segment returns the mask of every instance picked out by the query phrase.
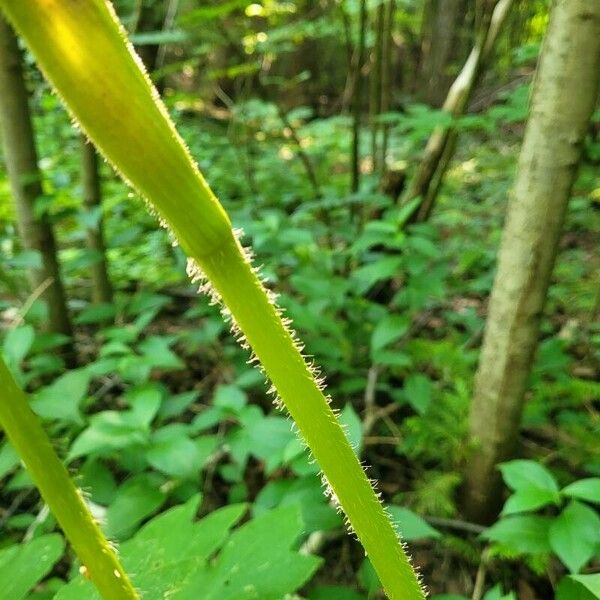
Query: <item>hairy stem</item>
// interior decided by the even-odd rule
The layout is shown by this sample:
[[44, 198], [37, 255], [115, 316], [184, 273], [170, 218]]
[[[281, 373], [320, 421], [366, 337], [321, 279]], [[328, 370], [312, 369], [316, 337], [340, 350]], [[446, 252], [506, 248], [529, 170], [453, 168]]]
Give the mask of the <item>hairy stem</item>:
[[277, 311], [251, 267], [233, 234], [228, 217], [192, 161], [175, 129], [118, 25], [110, 6], [102, 0], [33, 0], [25, 3], [0, 0], [0, 5], [25, 38], [45, 73], [96, 146], [150, 202], [186, 252], [206, 274], [255, 352], [319, 464], [340, 505], [370, 558], [390, 598], [408, 600], [423, 598], [418, 580], [400, 544], [395, 531], [318, 384]]
[[22, 460], [45, 501], [54, 515], [91, 579], [105, 600], [135, 600], [139, 598], [109, 543], [103, 535], [63, 464], [57, 455], [37, 416], [31, 410], [26, 396], [18, 386], [0, 356], [0, 425]]

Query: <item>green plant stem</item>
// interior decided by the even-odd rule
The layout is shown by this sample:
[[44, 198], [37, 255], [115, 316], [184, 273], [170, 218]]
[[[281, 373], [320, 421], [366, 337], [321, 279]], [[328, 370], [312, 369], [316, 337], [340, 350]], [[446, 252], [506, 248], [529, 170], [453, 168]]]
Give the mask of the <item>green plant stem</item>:
[[395, 600], [416, 600], [424, 597], [419, 584], [393, 527], [311, 371], [234, 237], [228, 217], [195, 166], [140, 66], [127, 46], [109, 5], [101, 0], [31, 0], [24, 2], [0, 0], [0, 5], [27, 41], [44, 71], [95, 145], [153, 205], [188, 255], [201, 267], [218, 292], [257, 355], [317, 461], [373, 564], [389, 597]]
[[9, 440], [18, 453], [45, 501], [54, 515], [91, 579], [105, 600], [133, 600], [139, 597], [118, 560], [114, 551], [102, 533], [60, 459], [57, 455], [37, 416], [30, 409], [26, 396], [18, 386], [0, 356], [0, 424]]
[[223, 246], [220, 251], [203, 260], [201, 266], [234, 317], [237, 324], [262, 364], [320, 467], [377, 572], [389, 597], [395, 599], [422, 598], [419, 584], [386, 514], [323, 393], [320, 389], [310, 368], [302, 356], [255, 273], [249, 267], [235, 241]]

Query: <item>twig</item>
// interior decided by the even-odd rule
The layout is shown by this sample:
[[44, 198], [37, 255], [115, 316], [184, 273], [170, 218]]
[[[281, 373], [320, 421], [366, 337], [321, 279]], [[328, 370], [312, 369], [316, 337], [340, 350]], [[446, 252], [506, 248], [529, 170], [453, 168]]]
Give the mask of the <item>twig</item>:
[[33, 304], [45, 291], [54, 281], [53, 277], [49, 277], [40, 284], [29, 296], [10, 325], [9, 329], [15, 328], [22, 324], [26, 315], [31, 308]]
[[471, 533], [482, 534], [487, 528], [478, 524], [455, 519], [452, 519], [432, 516], [428, 517], [427, 516], [423, 518], [429, 523], [436, 526], [465, 531]]
[[485, 583], [487, 568], [487, 564], [489, 553], [486, 548], [482, 554], [480, 562], [478, 568], [474, 585], [472, 596], [472, 600], [481, 600], [483, 596], [485, 589]]

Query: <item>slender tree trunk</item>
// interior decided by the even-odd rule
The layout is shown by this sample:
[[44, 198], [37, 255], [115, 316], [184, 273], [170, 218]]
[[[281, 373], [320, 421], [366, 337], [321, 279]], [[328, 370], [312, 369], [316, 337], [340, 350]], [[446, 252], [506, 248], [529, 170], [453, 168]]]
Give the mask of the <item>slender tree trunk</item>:
[[600, 3], [596, 0], [554, 0], [549, 24], [535, 81], [531, 111], [520, 156], [513, 194], [509, 204], [498, 261], [498, 268], [490, 298], [489, 311], [470, 415], [470, 436], [478, 448], [468, 465], [463, 513], [471, 520], [487, 523], [496, 515], [501, 497], [500, 476], [495, 466], [513, 455], [517, 441], [527, 381], [539, 334], [539, 325], [568, 201], [575, 178], [585, 135], [598, 93], [600, 81]]
[[[381, 98], [381, 113], [384, 114], [390, 110], [392, 94], [392, 69], [393, 29], [395, 6], [395, 0], [387, 0], [384, 18], [384, 33], [382, 57]], [[382, 175], [385, 173], [387, 152], [389, 136], [389, 126], [385, 124], [382, 127], [381, 153], [379, 163]]]
[[465, 48], [461, 29], [465, 27], [465, 18], [468, 6], [466, 0], [428, 0], [425, 8], [424, 23], [422, 38], [422, 53], [421, 74], [422, 88], [421, 95], [424, 101], [435, 107], [441, 106], [452, 80], [451, 67], [455, 61], [464, 60], [464, 55], [460, 48]]
[[[460, 73], [452, 85], [443, 105], [443, 110], [448, 112], [454, 117], [460, 117], [465, 113], [474, 88], [483, 66], [490, 58], [500, 31], [514, 0], [499, 0], [494, 9], [489, 25], [478, 37], [477, 41]], [[401, 199], [401, 204], [406, 204], [419, 196], [422, 202], [426, 197], [442, 161], [447, 167], [451, 158], [447, 153], [443, 162], [444, 153], [452, 136], [453, 128], [449, 127], [438, 127], [431, 135], [426, 146], [423, 157], [414, 175], [408, 188]], [[435, 198], [429, 198], [430, 205], [424, 214], [430, 215]], [[444, 174], [441, 170], [437, 177], [440, 185]], [[419, 214], [417, 205], [413, 216]]]
[[385, 7], [383, 2], [376, 8], [376, 17], [374, 21], [374, 32], [375, 41], [372, 52], [371, 67], [369, 81], [370, 89], [369, 110], [370, 114], [371, 140], [371, 150], [372, 172], [378, 171], [379, 149], [379, 132], [380, 128], [377, 119], [381, 111], [382, 95], [382, 60], [384, 29], [384, 15]]
[[358, 45], [355, 54], [356, 58], [354, 67], [355, 75], [353, 90], [353, 116], [351, 170], [351, 192], [357, 192], [360, 185], [360, 139], [363, 104], [363, 71], [364, 62], [367, 13], [366, 0], [361, 0], [360, 8]]
[[103, 232], [103, 222], [101, 214], [101, 185], [98, 167], [98, 156], [93, 145], [86, 140], [85, 136], [81, 136], [81, 172], [84, 209], [90, 213], [96, 213], [87, 229], [87, 248], [99, 254], [99, 259], [91, 266], [92, 286], [92, 298], [95, 303], [113, 303], [113, 291], [109, 275]]
[[[155, 0], [141, 0], [137, 22], [135, 28], [135, 33], [147, 33], [159, 31], [163, 30], [167, 9], [167, 2], [162, 0], [158, 2]], [[136, 47], [136, 50], [149, 73], [151, 74], [157, 66], [157, 60], [159, 55], [160, 45], [156, 44], [145, 44]]]
[[[69, 317], [63, 285], [61, 280], [54, 234], [47, 216], [36, 216], [35, 201], [42, 195], [41, 174], [39, 170], [27, 93], [24, 78], [20, 52], [15, 34], [5, 20], [0, 16], [0, 128], [6, 164], [12, 191], [15, 200], [18, 229], [24, 249], [39, 251], [42, 267], [30, 271], [31, 286], [33, 291], [47, 286], [41, 297], [46, 302], [48, 309], [48, 329], [53, 332], [61, 333], [73, 338], [73, 333]], [[75, 363], [75, 354], [71, 344], [65, 351], [65, 357], [70, 365]]]

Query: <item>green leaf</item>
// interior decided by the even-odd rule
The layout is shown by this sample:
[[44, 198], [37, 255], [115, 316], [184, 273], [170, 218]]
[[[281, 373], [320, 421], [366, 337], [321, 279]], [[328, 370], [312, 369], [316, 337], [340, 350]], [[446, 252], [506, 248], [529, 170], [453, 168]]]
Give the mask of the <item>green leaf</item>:
[[91, 500], [97, 504], [106, 506], [110, 504], [114, 499], [117, 492], [117, 487], [112, 472], [102, 461], [93, 458], [87, 460], [79, 472], [80, 478], [79, 484], [82, 489], [89, 490]]
[[291, 550], [291, 546], [303, 530], [298, 508], [294, 506], [284, 506], [264, 514], [251, 521], [232, 534], [214, 564], [194, 575], [186, 588], [177, 596], [177, 600], [195, 600], [200, 597], [204, 600], [239, 600], [257, 598], [264, 600], [278, 600], [302, 586], [312, 575], [322, 560], [312, 556], [302, 556]]
[[110, 303], [99, 303], [88, 306], [79, 313], [75, 319], [76, 324], [95, 324], [113, 320], [116, 314], [116, 306]]
[[407, 508], [395, 505], [389, 505], [387, 509], [396, 525], [398, 532], [402, 539], [409, 541], [423, 539], [436, 539], [441, 537], [441, 533], [431, 526], [417, 514]]
[[77, 457], [96, 453], [103, 454], [109, 453], [138, 445], [145, 445], [148, 440], [148, 431], [140, 429], [139, 424], [131, 422], [131, 416], [129, 412], [104, 411], [90, 417], [90, 424], [75, 440], [70, 449], [67, 459], [69, 461]]
[[502, 510], [502, 515], [509, 515], [524, 512], [529, 512], [550, 504], [558, 504], [558, 499], [555, 492], [533, 487], [531, 488], [524, 488], [519, 490], [509, 497]]
[[162, 392], [160, 387], [153, 383], [146, 383], [129, 389], [124, 397], [131, 409], [127, 414], [129, 423], [142, 429], [148, 428], [156, 415], [162, 402]]
[[586, 501], [600, 504], [600, 478], [589, 478], [585, 479], [579, 480], [567, 486], [561, 490], [561, 494]]
[[70, 371], [61, 376], [50, 385], [41, 390], [30, 403], [33, 410], [41, 417], [50, 420], [60, 420], [78, 423], [82, 420], [79, 408], [82, 401], [86, 397], [90, 379], [90, 373], [84, 369]]
[[152, 520], [139, 531], [133, 539], [123, 544], [121, 548], [121, 554], [126, 570], [133, 574], [136, 587], [144, 592], [143, 596], [145, 600], [161, 600], [168, 597], [179, 598], [177, 592], [199, 569], [203, 568], [209, 558], [223, 543], [229, 534], [229, 530], [242, 516], [246, 510], [245, 505], [231, 505], [215, 511], [198, 522], [192, 523], [200, 499], [196, 495], [184, 505], [173, 508]]
[[0, 480], [4, 477], [19, 465], [20, 461], [19, 457], [11, 444], [5, 441], [0, 448]]
[[189, 391], [167, 397], [162, 403], [158, 412], [159, 417], [166, 419], [181, 415], [192, 403], [196, 401], [199, 395], [198, 391]]
[[423, 415], [427, 410], [432, 400], [433, 386], [432, 382], [427, 376], [417, 373], [407, 377], [404, 384], [404, 394], [408, 402], [415, 410], [419, 414]]
[[594, 574], [592, 575], [576, 575], [564, 576], [560, 581], [555, 594], [555, 600], [598, 600], [600, 597], [600, 574]]
[[11, 329], [7, 332], [4, 340], [3, 347], [4, 354], [10, 367], [14, 368], [19, 366], [30, 350], [34, 341], [35, 335], [32, 325], [23, 325], [23, 326]]
[[593, 509], [576, 501], [572, 501], [552, 523], [549, 530], [549, 537], [551, 548], [569, 569], [571, 573], [577, 573], [594, 555], [597, 547], [600, 542], [600, 517]]
[[517, 600], [513, 593], [509, 592], [508, 594], [503, 594], [502, 587], [499, 583], [492, 588], [487, 591], [482, 600]]
[[359, 417], [350, 403], [347, 403], [342, 410], [339, 416], [339, 422], [343, 425], [345, 432], [357, 454], [360, 455], [362, 444], [362, 423]]
[[143, 353], [141, 359], [145, 365], [152, 368], [173, 369], [180, 369], [184, 367], [184, 363], [179, 358], [169, 347], [173, 341], [172, 338], [157, 336], [149, 336], [142, 341], [138, 346], [138, 350]]
[[559, 500], [558, 486], [552, 474], [544, 467], [537, 462], [526, 460], [513, 460], [515, 461], [506, 462], [499, 465], [504, 481], [511, 489], [516, 491], [527, 490], [540, 490], [545, 491], [552, 495], [557, 503]]
[[305, 533], [330, 530], [340, 527], [342, 522], [340, 516], [332, 506], [328, 503], [327, 499], [323, 493], [322, 484], [318, 477], [313, 474], [292, 480], [275, 480], [268, 483], [259, 493], [254, 504], [253, 514], [257, 516], [278, 506], [291, 505], [300, 506], [302, 518], [305, 527]]
[[288, 445], [295, 437], [291, 427], [291, 423], [283, 417], [271, 416], [258, 420], [249, 427], [244, 429], [248, 439], [249, 449], [252, 454], [265, 462], [265, 469], [268, 474], [282, 464], [285, 451]]
[[247, 403], [247, 398], [245, 392], [235, 385], [219, 385], [216, 390], [213, 401], [213, 405], [232, 412], [232, 413], [237, 414]]
[[401, 338], [408, 330], [410, 322], [408, 318], [400, 315], [388, 315], [379, 321], [372, 333], [371, 340], [371, 351], [372, 355], [377, 351], [382, 349]]
[[29, 542], [11, 546], [0, 550], [0, 580], [1, 584], [0, 597], [7, 600], [20, 600], [25, 597], [28, 591], [48, 574], [58, 559], [62, 556], [64, 549], [64, 539], [58, 534], [48, 534], [34, 539]]
[[[242, 516], [246, 510], [245, 505], [232, 505], [215, 511], [195, 524], [193, 520], [198, 508], [199, 498], [196, 494], [185, 504], [170, 509], [152, 520], [141, 528], [132, 539], [120, 545], [120, 555], [127, 572], [132, 574], [136, 588], [142, 591], [144, 600], [163, 600], [168, 597], [177, 597], [176, 593], [222, 544], [227, 537], [230, 529]], [[89, 581], [79, 575], [59, 591], [54, 600], [100, 600], [100, 597]]]
[[596, 574], [580, 575], [570, 575], [569, 579], [576, 581], [582, 585], [593, 594], [596, 598], [600, 598], [600, 573], [594, 573]]
[[158, 430], [152, 435], [150, 447], [145, 452], [146, 458], [151, 466], [166, 474], [179, 479], [193, 479], [198, 477], [202, 464], [199, 449], [195, 443], [186, 435], [187, 427], [181, 424], [173, 424]]
[[503, 518], [488, 529], [482, 533], [482, 537], [500, 544], [515, 552], [522, 553], [540, 554], [550, 552], [551, 548], [548, 538], [548, 529], [552, 521], [550, 518], [537, 516], [512, 516]]
[[10, 266], [16, 269], [42, 269], [42, 257], [40, 252], [36, 250], [24, 250], [12, 257], [10, 261]]
[[189, 34], [185, 31], [181, 30], [176, 30], [145, 32], [131, 33], [130, 40], [135, 46], [150, 45], [165, 45], [185, 42], [189, 38]]
[[403, 262], [403, 258], [396, 256], [386, 256], [388, 257], [379, 258], [375, 261], [359, 268], [352, 275], [352, 280], [354, 284], [354, 290], [357, 295], [361, 295], [368, 291], [375, 283], [392, 277], [397, 275]]
[[133, 529], [143, 520], [160, 508], [166, 497], [165, 493], [158, 489], [156, 484], [146, 473], [127, 480], [118, 490], [115, 500], [108, 508], [106, 512], [106, 524], [104, 528], [107, 535], [111, 537], [120, 538]]

